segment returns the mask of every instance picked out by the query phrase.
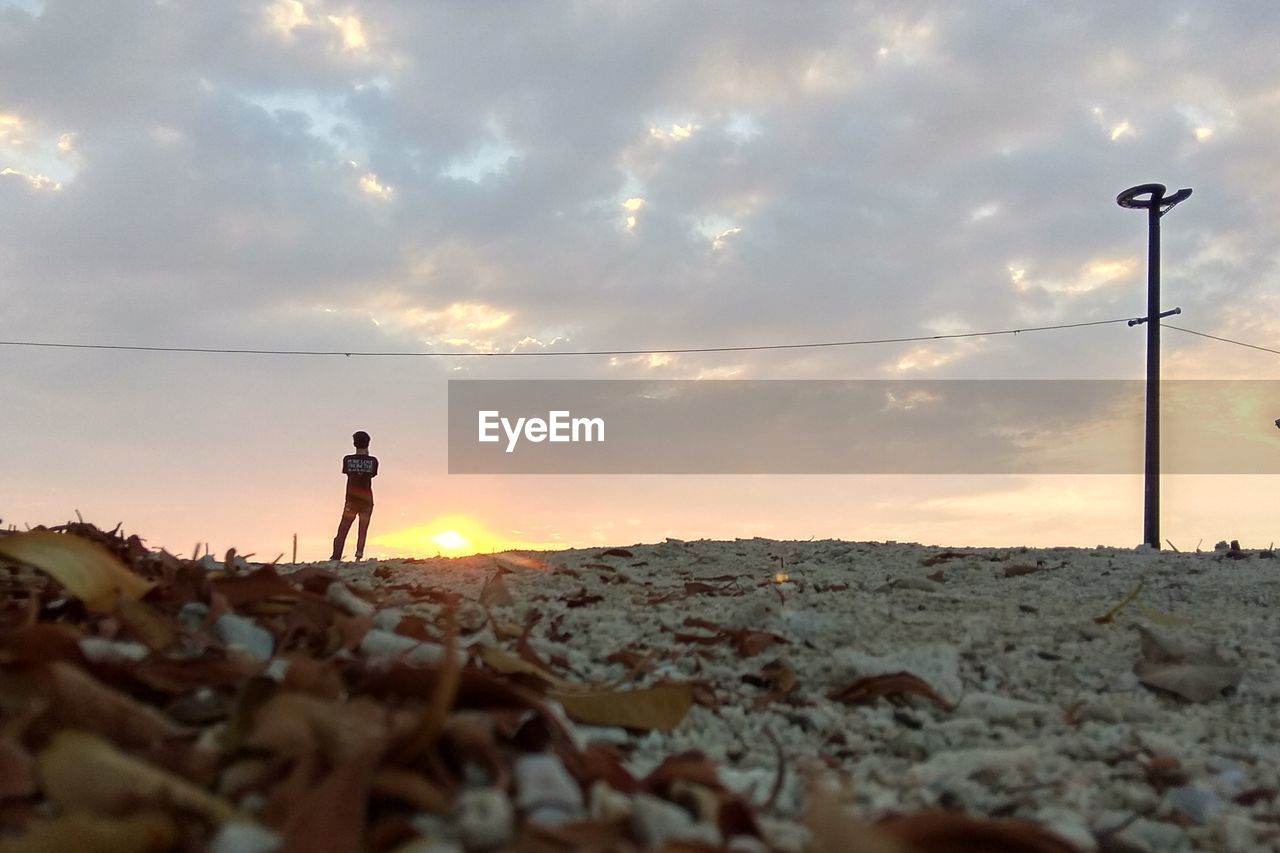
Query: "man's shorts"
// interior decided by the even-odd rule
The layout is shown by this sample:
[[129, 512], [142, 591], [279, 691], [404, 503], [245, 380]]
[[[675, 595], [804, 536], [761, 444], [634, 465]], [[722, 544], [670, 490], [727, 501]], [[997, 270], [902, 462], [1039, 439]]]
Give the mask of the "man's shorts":
[[344, 506], [343, 515], [354, 516], [371, 513], [374, 506], [372, 502], [364, 501], [359, 499], [347, 498]]

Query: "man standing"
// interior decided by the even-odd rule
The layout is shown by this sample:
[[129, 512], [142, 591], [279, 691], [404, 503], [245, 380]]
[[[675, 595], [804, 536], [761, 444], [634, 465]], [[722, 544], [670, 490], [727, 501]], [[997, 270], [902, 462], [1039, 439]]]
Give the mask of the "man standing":
[[341, 560], [346, 538], [354, 518], [359, 517], [358, 535], [354, 560], [359, 561], [363, 558], [366, 536], [373, 508], [373, 497], [371, 481], [378, 473], [378, 459], [368, 453], [370, 437], [365, 431], [357, 431], [352, 437], [356, 453], [343, 457], [342, 471], [347, 477], [347, 483], [344, 508], [333, 546], [332, 560]]

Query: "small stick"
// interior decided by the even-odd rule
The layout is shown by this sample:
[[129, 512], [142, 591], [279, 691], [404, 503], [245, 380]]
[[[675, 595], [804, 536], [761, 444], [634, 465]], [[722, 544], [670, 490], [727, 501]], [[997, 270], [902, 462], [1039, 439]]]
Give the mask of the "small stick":
[[297, 534], [296, 531], [293, 535], [293, 540], [292, 561], [295, 565], [297, 562]]
[[1181, 553], [1179, 549], [1174, 544], [1170, 539], [1166, 539], [1166, 541], [1174, 552]]

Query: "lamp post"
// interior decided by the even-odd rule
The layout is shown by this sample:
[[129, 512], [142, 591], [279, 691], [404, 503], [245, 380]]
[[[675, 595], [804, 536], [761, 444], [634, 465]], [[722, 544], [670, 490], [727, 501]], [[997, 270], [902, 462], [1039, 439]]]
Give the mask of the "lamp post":
[[1150, 183], [1131, 187], [1118, 195], [1117, 202], [1122, 208], [1147, 209], [1149, 234], [1148, 259], [1148, 309], [1144, 321], [1147, 325], [1146, 411], [1146, 441], [1144, 495], [1144, 541], [1153, 548], [1160, 549], [1159, 521], [1160, 397], [1160, 320], [1163, 315], [1160, 309], [1160, 218], [1171, 208], [1193, 194], [1190, 188], [1182, 189], [1167, 197], [1164, 184]]

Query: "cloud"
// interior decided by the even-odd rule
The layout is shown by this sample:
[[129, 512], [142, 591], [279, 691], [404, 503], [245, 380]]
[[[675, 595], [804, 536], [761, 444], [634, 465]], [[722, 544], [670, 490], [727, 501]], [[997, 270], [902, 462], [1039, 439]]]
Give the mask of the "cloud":
[[[1280, 217], [1278, 12], [1267, 0], [1143, 9], [1122, 4], [1067, 11], [1013, 3], [913, 4], [814, 2], [782, 12], [763, 5], [729, 16], [706, 4], [424, 4], [283, 0], [154, 5], [109, 1], [0, 8], [0, 290], [8, 326], [47, 339], [303, 345], [320, 349], [400, 349], [450, 341], [469, 349], [722, 346], [912, 336], [943, 316], [976, 330], [1135, 316], [1145, 308], [1145, 220], [1113, 203], [1122, 188], [1155, 179], [1196, 193], [1164, 220], [1164, 296], [1188, 327], [1268, 342], [1280, 267], [1273, 224]], [[604, 376], [873, 377], [1141, 376], [1143, 335], [1122, 325], [967, 342], [681, 357], [672, 361], [481, 360], [422, 368], [430, 376]], [[1270, 357], [1170, 333], [1164, 339], [1170, 371], [1274, 371]], [[96, 362], [86, 377], [58, 373], [68, 395], [96, 399], [110, 386], [108, 365]], [[192, 366], [154, 365], [152, 408]], [[7, 387], [32, 394], [31, 381], [12, 376]]]

